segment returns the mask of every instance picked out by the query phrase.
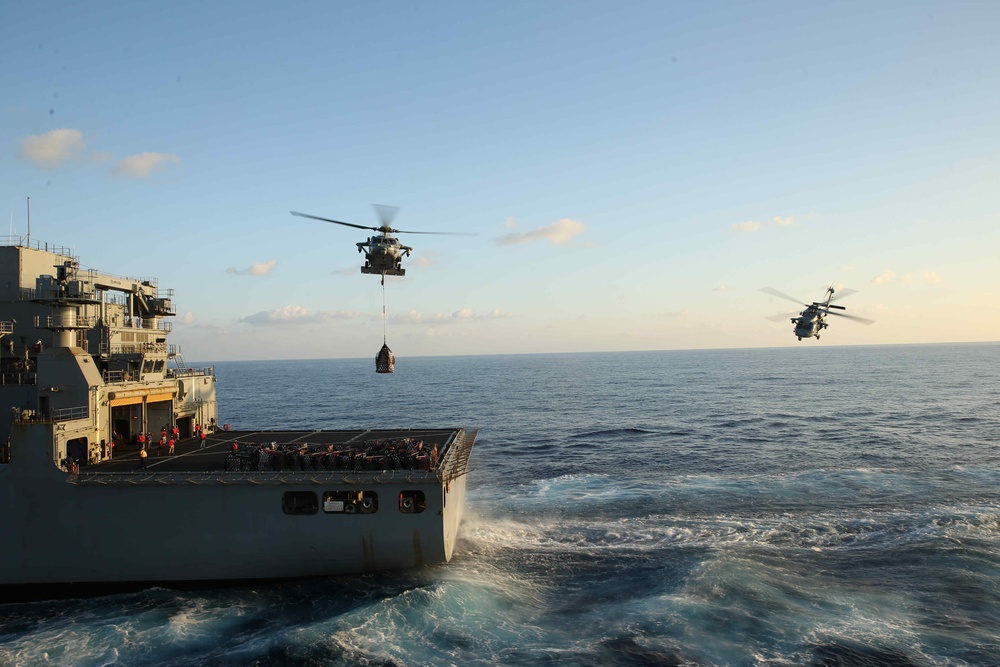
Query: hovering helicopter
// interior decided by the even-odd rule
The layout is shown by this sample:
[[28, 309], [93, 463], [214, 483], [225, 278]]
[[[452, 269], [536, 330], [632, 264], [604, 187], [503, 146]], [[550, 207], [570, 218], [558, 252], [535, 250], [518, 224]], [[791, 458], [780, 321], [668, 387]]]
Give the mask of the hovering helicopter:
[[361, 268], [361, 273], [381, 275], [384, 279], [385, 275], [404, 276], [405, 272], [401, 265], [402, 258], [411, 254], [413, 248], [402, 244], [393, 234], [427, 234], [472, 236], [476, 234], [449, 232], [433, 232], [398, 230], [389, 226], [400, 209], [390, 206], [374, 205], [382, 224], [378, 228], [334, 220], [308, 214], [292, 211], [293, 215], [361, 229], [367, 229], [379, 232], [379, 235], [371, 236], [365, 241], [356, 243], [359, 252], [365, 252], [366, 262]]
[[[831, 309], [844, 310], [846, 307], [832, 303], [835, 291], [832, 286], [827, 288], [825, 301], [806, 304], [771, 287], [760, 288], [762, 292], [806, 306], [806, 310], [796, 313], [785, 313], [766, 318], [775, 321], [779, 321], [796, 314], [790, 320], [794, 325], [794, 333], [800, 342], [803, 338], [814, 337], [819, 340], [821, 331], [829, 326], [825, 319], [826, 315], [833, 315], [846, 318], [867, 325], [873, 324], [874, 320], [852, 315], [836, 312]], [[847, 289], [841, 289], [838, 298], [842, 298], [854, 294], [857, 290]]]

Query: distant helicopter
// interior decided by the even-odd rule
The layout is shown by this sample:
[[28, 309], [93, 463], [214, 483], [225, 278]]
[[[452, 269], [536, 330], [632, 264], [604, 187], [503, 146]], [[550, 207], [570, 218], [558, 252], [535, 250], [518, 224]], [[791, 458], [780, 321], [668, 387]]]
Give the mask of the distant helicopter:
[[404, 276], [405, 272], [401, 265], [401, 261], [404, 256], [409, 256], [414, 248], [403, 245], [391, 234], [426, 234], [476, 236], [470, 233], [409, 231], [395, 229], [389, 226], [400, 209], [390, 206], [374, 205], [382, 224], [378, 228], [334, 220], [303, 213], [291, 211], [293, 215], [361, 229], [370, 229], [381, 234], [369, 237], [366, 241], [357, 243], [358, 251], [365, 253], [366, 262], [361, 268], [361, 273], [381, 275], [384, 285], [384, 275]]
[[[826, 315], [833, 315], [846, 318], [867, 325], [873, 324], [874, 320], [848, 314], [835, 312], [831, 309], [846, 310], [844, 306], [833, 304], [835, 289], [831, 286], [827, 290], [825, 302], [814, 302], [807, 304], [800, 301], [771, 287], [760, 288], [762, 292], [803, 305], [807, 308], [789, 319], [794, 325], [794, 333], [800, 342], [803, 338], [814, 337], [819, 340], [821, 331], [829, 326], [825, 319]], [[766, 318], [774, 321], [779, 321], [797, 313], [792, 312], [773, 316]], [[854, 294], [857, 290], [847, 289], [841, 289], [837, 298], [842, 298]]]

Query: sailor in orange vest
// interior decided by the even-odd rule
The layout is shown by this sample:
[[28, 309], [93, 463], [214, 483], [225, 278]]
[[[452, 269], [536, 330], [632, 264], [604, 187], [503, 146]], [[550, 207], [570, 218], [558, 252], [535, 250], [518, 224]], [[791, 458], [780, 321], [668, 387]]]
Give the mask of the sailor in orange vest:
[[175, 450], [175, 440], [174, 438], [170, 438], [168, 442], [168, 455], [173, 455]]
[[200, 444], [200, 448], [203, 449], [206, 447], [206, 435], [204, 431], [199, 431]]

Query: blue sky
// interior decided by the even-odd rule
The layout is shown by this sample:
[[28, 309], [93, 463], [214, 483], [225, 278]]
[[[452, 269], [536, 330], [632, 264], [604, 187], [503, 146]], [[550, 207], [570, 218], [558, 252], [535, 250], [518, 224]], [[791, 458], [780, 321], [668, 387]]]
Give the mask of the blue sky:
[[[521, 2], [55, 3], [8, 3], [0, 12], [0, 190], [10, 233], [26, 234], [25, 198], [31, 196], [32, 239], [70, 246], [85, 266], [123, 275], [154, 277], [177, 293], [174, 335], [189, 360], [369, 357], [382, 345], [382, 290], [378, 277], [360, 274], [362, 231], [292, 216], [290, 209], [366, 225], [378, 224], [371, 203], [401, 206], [393, 226], [407, 230], [472, 232], [476, 237], [402, 235], [415, 250], [404, 278], [386, 279], [386, 335], [397, 356], [998, 340], [1000, 329], [1000, 162], [1000, 4], [948, 2], [811, 3]], [[796, 342], [789, 324], [764, 319], [795, 307], [758, 291], [768, 284], [808, 302], [820, 298], [829, 283], [856, 289], [846, 311], [877, 320], [871, 327], [837, 319], [820, 341]]]

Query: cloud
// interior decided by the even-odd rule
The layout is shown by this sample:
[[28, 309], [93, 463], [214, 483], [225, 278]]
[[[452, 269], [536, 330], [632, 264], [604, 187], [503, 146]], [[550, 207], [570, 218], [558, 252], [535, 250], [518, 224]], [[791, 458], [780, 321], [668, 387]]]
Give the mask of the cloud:
[[425, 314], [415, 310], [400, 314], [395, 314], [387, 318], [392, 322], [404, 324], [442, 324], [463, 321], [482, 320], [503, 319], [513, 317], [513, 313], [498, 308], [487, 312], [477, 313], [471, 308], [466, 307], [448, 314]]
[[743, 221], [745, 222], [735, 223], [730, 226], [730, 230], [734, 231], [748, 233], [755, 233], [764, 226], [761, 223], [753, 221]]
[[361, 314], [357, 311], [320, 311], [313, 313], [310, 309], [296, 305], [289, 305], [270, 311], [261, 311], [238, 320], [256, 326], [262, 326], [321, 323], [336, 320], [346, 320], [359, 318]]
[[887, 269], [881, 274], [873, 278], [871, 282], [878, 284], [885, 284], [893, 282], [897, 279], [895, 272]]
[[504, 228], [510, 230], [517, 229], [517, 223], [515, 218], [511, 216], [508, 216], [505, 221]]
[[181, 317], [177, 318], [177, 322], [181, 324], [189, 325], [194, 323], [196, 320], [196, 318], [192, 311], [186, 311]]
[[730, 291], [733, 289], [725, 284], [714, 287], [713, 287], [712, 291], [717, 292], [725, 292]]
[[876, 284], [885, 284], [895, 282], [906, 285], [914, 284], [922, 278], [924, 283], [928, 285], [933, 285], [940, 284], [943, 279], [939, 272], [926, 270], [919, 275], [911, 272], [906, 274], [898, 275], [894, 272], [888, 269], [871, 280]]
[[556, 245], [564, 245], [568, 243], [575, 237], [587, 231], [587, 226], [579, 221], [563, 218], [547, 226], [538, 228], [524, 233], [510, 233], [495, 240], [497, 245], [516, 245], [541, 241], [547, 241]]
[[732, 224], [729, 229], [734, 232], [749, 233], [755, 233], [766, 226], [781, 227], [788, 227], [794, 224], [794, 216], [789, 216], [785, 217], [775, 216], [770, 221], [764, 222], [749, 220]]
[[52, 168], [70, 160], [81, 157], [86, 146], [81, 132], [73, 129], [64, 128], [54, 130], [41, 135], [32, 135], [22, 140], [19, 149], [19, 156], [44, 168]]
[[181, 161], [178, 155], [150, 152], [146, 152], [126, 157], [119, 161], [112, 171], [114, 175], [140, 179], [149, 177], [155, 171], [160, 170], [166, 164], [177, 164]]
[[435, 265], [437, 262], [437, 253], [431, 252], [426, 252], [412, 259], [409, 263], [413, 266], [420, 267], [427, 267]]
[[269, 275], [273, 269], [277, 266], [278, 261], [273, 259], [266, 262], [255, 262], [245, 269], [241, 270], [232, 267], [226, 268], [226, 273], [234, 275], [249, 275], [256, 276]]
[[[39, 135], [31, 135], [21, 141], [19, 147], [19, 156], [43, 168], [53, 168], [73, 160], [96, 164], [103, 164], [114, 160], [113, 156], [103, 151], [85, 152], [87, 145], [80, 130], [61, 128]], [[126, 157], [118, 161], [111, 171], [111, 175], [140, 179], [149, 177], [153, 173], [170, 164], [177, 164], [181, 161], [178, 155], [152, 152], [145, 152]]]

